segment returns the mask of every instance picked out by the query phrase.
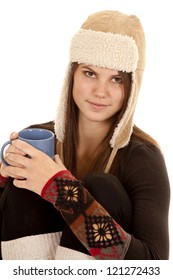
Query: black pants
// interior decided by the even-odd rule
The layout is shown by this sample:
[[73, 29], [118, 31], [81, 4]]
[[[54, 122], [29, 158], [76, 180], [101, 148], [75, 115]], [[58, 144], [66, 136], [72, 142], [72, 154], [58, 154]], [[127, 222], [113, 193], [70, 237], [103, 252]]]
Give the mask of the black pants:
[[[86, 188], [90, 193], [108, 212], [123, 229], [129, 233], [131, 232], [132, 209], [132, 205], [128, 195], [125, 190], [120, 181], [114, 176], [109, 174], [101, 173], [89, 173], [83, 180]], [[63, 232], [60, 245], [65, 247], [79, 251], [88, 254], [88, 252], [85, 247], [84, 247], [73, 233], [70, 228], [66, 225]]]

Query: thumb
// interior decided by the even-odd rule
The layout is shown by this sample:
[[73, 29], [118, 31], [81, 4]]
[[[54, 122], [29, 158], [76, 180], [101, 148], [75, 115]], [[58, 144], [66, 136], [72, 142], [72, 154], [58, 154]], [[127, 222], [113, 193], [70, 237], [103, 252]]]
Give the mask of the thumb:
[[61, 160], [58, 154], [57, 153], [54, 157], [54, 159], [56, 163], [60, 163], [61, 161]]
[[10, 139], [13, 140], [18, 138], [18, 133], [16, 132], [12, 132], [10, 135]]
[[57, 165], [58, 163], [59, 168], [62, 170], [66, 170], [66, 168], [62, 162], [62, 160], [61, 160], [59, 155], [57, 153], [54, 157], [54, 159], [56, 163]]

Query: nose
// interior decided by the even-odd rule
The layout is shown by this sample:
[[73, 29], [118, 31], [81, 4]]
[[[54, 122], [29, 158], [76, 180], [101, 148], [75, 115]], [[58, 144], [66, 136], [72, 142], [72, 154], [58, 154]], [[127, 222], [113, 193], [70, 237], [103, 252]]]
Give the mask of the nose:
[[95, 96], [101, 98], [105, 98], [107, 96], [108, 92], [108, 90], [107, 85], [105, 81], [97, 81], [94, 87], [94, 90], [93, 91]]

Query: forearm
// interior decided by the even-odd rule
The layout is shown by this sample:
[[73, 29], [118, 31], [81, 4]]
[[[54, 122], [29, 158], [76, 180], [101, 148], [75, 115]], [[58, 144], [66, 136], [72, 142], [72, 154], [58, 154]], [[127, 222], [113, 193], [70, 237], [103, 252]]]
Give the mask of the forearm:
[[73, 231], [74, 233], [87, 249], [92, 256], [97, 259], [123, 259], [128, 249], [131, 238], [131, 236], [123, 230], [101, 205], [93, 198], [83, 185], [81, 181], [76, 180], [69, 171], [63, 171], [58, 173], [49, 180], [45, 186], [41, 194], [43, 198], [52, 203], [53, 203], [56, 208], [61, 211], [62, 215]]

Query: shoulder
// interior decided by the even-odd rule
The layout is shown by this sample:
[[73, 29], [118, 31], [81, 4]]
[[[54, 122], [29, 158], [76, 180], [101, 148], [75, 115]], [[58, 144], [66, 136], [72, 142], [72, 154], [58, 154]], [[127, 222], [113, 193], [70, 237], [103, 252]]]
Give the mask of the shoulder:
[[138, 157], [140, 154], [144, 155], [144, 154], [149, 156], [156, 155], [163, 157], [163, 155], [160, 147], [154, 144], [139, 138], [134, 138], [132, 137], [129, 143], [125, 149], [126, 149], [126, 153], [135, 155], [135, 153]]
[[138, 185], [138, 186], [142, 184], [142, 182], [147, 182], [147, 185], [155, 185], [157, 189], [157, 186], [163, 185], [166, 189], [166, 185], [169, 190], [169, 180], [165, 161], [163, 153], [159, 147], [151, 143], [148, 143], [139, 139], [131, 139], [128, 145], [121, 151], [122, 155], [119, 155], [119, 162], [117, 166], [117, 173], [119, 177], [125, 185]]
[[157, 175], [160, 176], [159, 172], [160, 173], [164, 174], [165, 177], [167, 177], [167, 170], [164, 156], [161, 149], [156, 145], [154, 144], [139, 138], [134, 137], [136, 138], [131, 137], [129, 144], [125, 147], [119, 150], [115, 159], [114, 165], [115, 169], [113, 168], [117, 174], [118, 176], [123, 177], [128, 175], [126, 174], [132, 174], [136, 176], [143, 174], [144, 176], [146, 172], [150, 174], [152, 173]]
[[132, 138], [129, 143], [124, 149], [122, 157], [122, 161], [127, 165], [133, 166], [140, 165], [138, 166], [144, 165], [142, 166], [146, 165], [148, 168], [152, 168], [155, 166], [157, 169], [160, 165], [160, 168], [165, 168], [165, 163], [164, 156], [161, 149], [156, 145], [152, 143], [144, 141], [140, 139]]

